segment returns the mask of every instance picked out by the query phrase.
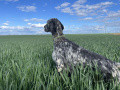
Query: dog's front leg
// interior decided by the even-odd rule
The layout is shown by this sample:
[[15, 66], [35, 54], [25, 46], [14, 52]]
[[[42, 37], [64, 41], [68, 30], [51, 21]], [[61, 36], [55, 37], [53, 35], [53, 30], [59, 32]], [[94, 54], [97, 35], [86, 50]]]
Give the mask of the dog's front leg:
[[62, 71], [64, 67], [64, 63], [62, 59], [58, 59], [56, 60], [57, 68], [58, 72], [61, 72]]

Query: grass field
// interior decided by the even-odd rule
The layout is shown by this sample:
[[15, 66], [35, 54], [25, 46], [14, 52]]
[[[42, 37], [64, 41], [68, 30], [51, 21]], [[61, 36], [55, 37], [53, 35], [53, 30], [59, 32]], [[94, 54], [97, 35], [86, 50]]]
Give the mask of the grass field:
[[[109, 82], [104, 82], [102, 78], [101, 79], [101, 74], [97, 71], [93, 71], [89, 68], [85, 68], [83, 69], [82, 67], [78, 66], [77, 67], [72, 74], [71, 77], [68, 77], [67, 72], [65, 72], [61, 75], [60, 76], [55, 67], [55, 63], [53, 61], [51, 56], [53, 49], [53, 43], [52, 36], [50, 35], [31, 35], [27, 36], [0, 36], [0, 90], [51, 90], [107, 90], [105, 89], [114, 90], [120, 90], [120, 85], [116, 86], [115, 85], [113, 81]], [[120, 35], [116, 35], [96, 34], [88, 34], [84, 35], [65, 35], [65, 37], [79, 45], [89, 50], [100, 54], [110, 59], [115, 61], [120, 62]]]

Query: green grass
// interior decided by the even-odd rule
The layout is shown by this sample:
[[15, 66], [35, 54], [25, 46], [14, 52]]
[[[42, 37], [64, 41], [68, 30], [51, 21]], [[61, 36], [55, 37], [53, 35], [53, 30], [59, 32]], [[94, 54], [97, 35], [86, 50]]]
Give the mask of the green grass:
[[[105, 89], [114, 90], [120, 90], [120, 86], [115, 86], [115, 85], [114, 81], [106, 82], [104, 82], [100, 73], [96, 70], [97, 71], [92, 71], [91, 68], [85, 67], [87, 68], [82, 68], [82, 66], [77, 66], [73, 73], [72, 73], [71, 77], [68, 77], [67, 72], [65, 72], [61, 75], [60, 76], [55, 67], [55, 63], [53, 61], [51, 56], [53, 49], [53, 40], [51, 35], [34, 35], [26, 36], [22, 35], [24, 36], [0, 36], [0, 90], [51, 90], [80, 90], [107, 90]], [[89, 50], [100, 54], [110, 59], [115, 61], [120, 62], [120, 36], [116, 35], [111, 35], [99, 34], [93, 35], [95, 34], [88, 34], [84, 35], [65, 35], [65, 37], [79, 45]]]

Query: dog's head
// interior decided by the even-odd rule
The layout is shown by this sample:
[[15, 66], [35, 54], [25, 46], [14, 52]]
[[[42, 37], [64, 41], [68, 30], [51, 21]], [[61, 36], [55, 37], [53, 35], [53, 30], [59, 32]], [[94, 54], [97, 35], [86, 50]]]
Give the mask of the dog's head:
[[56, 31], [61, 31], [65, 28], [64, 27], [60, 21], [56, 18], [51, 18], [53, 19], [48, 20], [46, 25], [44, 27], [45, 32], [51, 32], [52, 34], [58, 32]]

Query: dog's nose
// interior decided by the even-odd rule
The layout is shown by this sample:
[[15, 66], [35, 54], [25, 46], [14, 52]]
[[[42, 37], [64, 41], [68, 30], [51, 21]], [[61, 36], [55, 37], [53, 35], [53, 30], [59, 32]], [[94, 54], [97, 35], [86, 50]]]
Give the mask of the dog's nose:
[[43, 27], [46, 28], [46, 25]]

